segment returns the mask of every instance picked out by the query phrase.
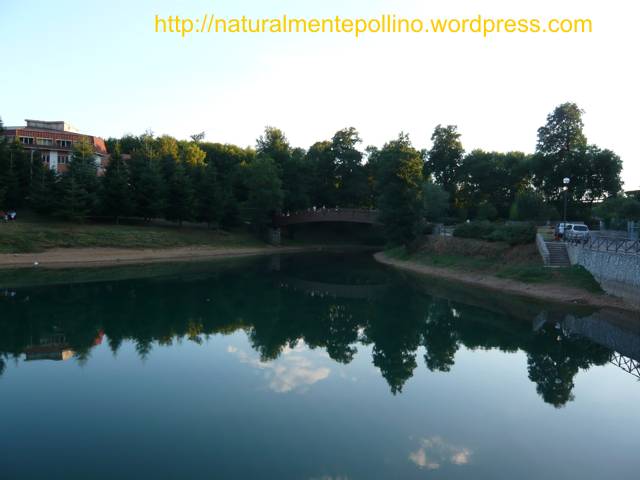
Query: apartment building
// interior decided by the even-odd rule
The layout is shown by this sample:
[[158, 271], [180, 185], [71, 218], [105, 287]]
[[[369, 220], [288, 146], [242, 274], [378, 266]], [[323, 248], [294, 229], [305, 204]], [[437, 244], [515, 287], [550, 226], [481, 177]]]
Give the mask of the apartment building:
[[98, 167], [98, 174], [102, 173], [108, 161], [108, 156], [104, 140], [99, 137], [81, 133], [67, 122], [61, 121], [47, 121], [26, 119], [26, 126], [10, 127], [5, 127], [2, 136], [17, 139], [34, 159], [36, 154], [54, 171], [61, 173], [67, 170], [73, 149], [75, 143], [85, 140], [94, 148], [94, 159]]

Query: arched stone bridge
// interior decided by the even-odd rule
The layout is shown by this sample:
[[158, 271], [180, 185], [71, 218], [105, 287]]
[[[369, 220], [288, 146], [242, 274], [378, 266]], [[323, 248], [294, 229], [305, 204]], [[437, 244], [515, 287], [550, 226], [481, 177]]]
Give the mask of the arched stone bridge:
[[290, 213], [284, 213], [275, 215], [274, 220], [275, 227], [279, 227], [296, 224], [322, 222], [342, 222], [372, 224], [380, 224], [379, 217], [379, 211], [371, 209], [345, 208], [319, 208], [317, 209], [311, 209]]

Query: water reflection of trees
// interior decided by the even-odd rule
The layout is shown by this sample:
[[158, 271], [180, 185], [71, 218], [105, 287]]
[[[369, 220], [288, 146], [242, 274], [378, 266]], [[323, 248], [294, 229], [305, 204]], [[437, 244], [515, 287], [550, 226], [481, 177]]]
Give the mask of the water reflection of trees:
[[211, 334], [228, 334], [241, 329], [246, 331], [253, 347], [264, 361], [277, 358], [286, 346], [294, 347], [301, 338], [310, 348], [323, 348], [334, 361], [351, 363], [359, 345], [371, 345], [373, 361], [394, 394], [400, 392], [417, 367], [418, 347], [424, 347], [424, 363], [429, 370], [447, 372], [454, 366], [456, 353], [462, 347], [473, 349], [498, 349], [505, 352], [523, 351], [527, 353], [529, 377], [545, 402], [559, 407], [572, 399], [573, 379], [579, 370], [606, 363], [612, 352], [584, 339], [565, 336], [553, 327], [532, 332], [531, 324], [480, 308], [416, 293], [402, 284], [389, 286], [376, 301], [315, 297], [278, 287], [277, 277], [247, 272], [222, 272], [198, 278], [130, 281], [38, 288], [20, 292], [15, 298], [3, 300], [0, 322], [0, 375], [8, 358], [18, 356], [40, 336], [48, 335], [53, 329], [64, 332], [77, 356], [86, 360], [99, 332], [104, 331], [110, 348], [116, 354], [124, 341], [133, 341], [141, 358], [151, 355], [155, 345], [167, 345], [183, 340], [201, 343]]
[[572, 391], [574, 386], [573, 380], [580, 369], [587, 369], [593, 365], [603, 365], [608, 362], [612, 352], [607, 349], [582, 338], [565, 336], [551, 325], [547, 325], [544, 329], [535, 335], [528, 350], [528, 371], [530, 380], [536, 383], [537, 392], [541, 395], [544, 401], [558, 407], [562, 406], [573, 399]]

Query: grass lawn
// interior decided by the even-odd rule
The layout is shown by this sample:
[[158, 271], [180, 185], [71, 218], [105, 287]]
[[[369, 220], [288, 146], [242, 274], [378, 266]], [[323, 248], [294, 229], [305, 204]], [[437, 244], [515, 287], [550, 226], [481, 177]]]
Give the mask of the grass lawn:
[[228, 232], [210, 230], [202, 227], [189, 227], [142, 225], [120, 225], [97, 223], [75, 224], [34, 217], [21, 217], [16, 222], [0, 223], [0, 253], [22, 253], [39, 252], [53, 248], [70, 248], [109, 247], [138, 249], [147, 248], [160, 248], [201, 245], [225, 247], [243, 247], [264, 246], [264, 243], [244, 231]]
[[426, 251], [421, 251], [410, 255], [404, 247], [397, 247], [384, 252], [391, 258], [415, 262], [422, 265], [488, 274], [500, 278], [509, 279], [532, 284], [537, 283], [556, 284], [578, 288], [595, 293], [601, 293], [602, 289], [590, 273], [581, 266], [574, 266], [566, 268], [549, 268], [544, 266], [541, 260], [525, 259], [515, 262], [504, 262], [499, 258], [481, 257], [469, 255], [435, 253]]

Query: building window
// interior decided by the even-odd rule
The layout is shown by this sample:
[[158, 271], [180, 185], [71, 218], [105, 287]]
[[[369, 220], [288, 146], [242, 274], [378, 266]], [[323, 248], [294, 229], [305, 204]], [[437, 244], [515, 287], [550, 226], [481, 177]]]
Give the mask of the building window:
[[32, 137], [19, 137], [21, 143], [27, 145], [33, 145], [34, 143], [34, 138]]
[[58, 147], [65, 148], [71, 148], [72, 145], [72, 141], [68, 140], [64, 140], [58, 139], [56, 140], [56, 144]]
[[69, 162], [69, 155], [58, 155], [58, 164], [68, 164]]
[[44, 138], [37, 138], [35, 142], [39, 145], [49, 146], [53, 145], [53, 141], [52, 139]]
[[42, 153], [41, 155], [41, 159], [43, 163], [49, 164], [50, 158], [50, 157], [49, 153]]

